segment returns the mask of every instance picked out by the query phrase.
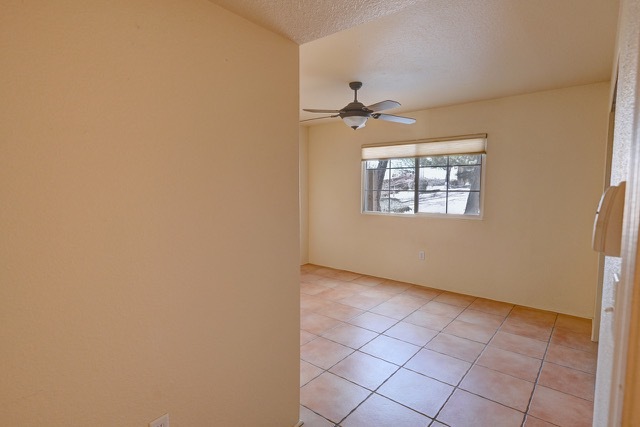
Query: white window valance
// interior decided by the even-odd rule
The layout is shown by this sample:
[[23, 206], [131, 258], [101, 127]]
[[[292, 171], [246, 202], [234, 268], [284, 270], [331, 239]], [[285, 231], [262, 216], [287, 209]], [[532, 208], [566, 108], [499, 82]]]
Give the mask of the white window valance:
[[443, 155], [470, 154], [486, 154], [487, 133], [474, 135], [444, 138], [438, 138], [410, 141], [380, 144], [362, 145], [362, 160], [388, 159], [393, 158], [425, 157]]

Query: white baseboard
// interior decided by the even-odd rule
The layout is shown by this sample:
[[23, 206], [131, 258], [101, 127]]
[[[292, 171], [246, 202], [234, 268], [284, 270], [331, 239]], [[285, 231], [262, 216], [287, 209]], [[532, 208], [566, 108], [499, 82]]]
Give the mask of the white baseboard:
[[292, 427], [300, 427], [305, 423], [301, 420], [294, 426]]

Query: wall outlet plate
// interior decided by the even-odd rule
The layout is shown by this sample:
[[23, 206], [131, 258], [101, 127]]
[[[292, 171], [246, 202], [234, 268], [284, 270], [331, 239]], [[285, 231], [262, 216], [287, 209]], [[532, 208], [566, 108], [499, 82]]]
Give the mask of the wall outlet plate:
[[149, 423], [149, 427], [169, 427], [169, 414], [164, 414], [164, 415]]

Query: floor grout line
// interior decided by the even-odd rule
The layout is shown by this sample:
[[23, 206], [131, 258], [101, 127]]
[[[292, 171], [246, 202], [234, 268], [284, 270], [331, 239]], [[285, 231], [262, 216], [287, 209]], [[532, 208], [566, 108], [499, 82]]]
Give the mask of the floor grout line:
[[[539, 380], [545, 363], [555, 363], [546, 361], [552, 338], [557, 328], [564, 329], [557, 326], [558, 313], [554, 313], [554, 319], [549, 337], [545, 342], [529, 336], [516, 334], [505, 331], [501, 331], [501, 329], [512, 315], [517, 307], [522, 307], [526, 309], [527, 307], [512, 304], [508, 312], [503, 316], [494, 312], [482, 310], [475, 307], [470, 307], [480, 298], [469, 296], [473, 300], [464, 307], [463, 306], [435, 300], [444, 293], [449, 291], [439, 290], [428, 288], [439, 293], [427, 299], [412, 292], [419, 285], [411, 285], [400, 292], [389, 294], [389, 298], [386, 299], [368, 309], [352, 306], [348, 304], [344, 304], [338, 300], [326, 300], [336, 304], [340, 304], [363, 311], [363, 312], [346, 320], [336, 319], [330, 316], [326, 316], [341, 322], [339, 324], [327, 329], [319, 334], [311, 333], [317, 337], [302, 345], [306, 345], [319, 337], [348, 348], [351, 352], [327, 369], [317, 367], [323, 371], [318, 376], [314, 377], [302, 386], [305, 386], [321, 375], [325, 373], [329, 373], [350, 383], [362, 388], [368, 392], [367, 396], [339, 421], [335, 426], [339, 426], [375, 394], [383, 397], [414, 412], [427, 417], [431, 419], [430, 426], [438, 422], [443, 423], [436, 419], [441, 413], [457, 390], [461, 390], [515, 411], [522, 413], [523, 417], [521, 425], [523, 426], [526, 422], [536, 389], [539, 384]], [[541, 359], [527, 354], [502, 348], [495, 346], [490, 346], [494, 348], [539, 360], [540, 364], [526, 408], [524, 412], [476, 393], [460, 387], [469, 373], [475, 366], [483, 366], [477, 364], [478, 361], [486, 351], [498, 333], [501, 332], [516, 336], [533, 339], [537, 341], [545, 343], [545, 349]], [[379, 390], [402, 369], [406, 370], [452, 387], [452, 391], [433, 417], [430, 416], [380, 393]], [[396, 368], [391, 374], [374, 389], [370, 389], [331, 371], [335, 366], [354, 354], [355, 352], [359, 352], [385, 362], [393, 364]], [[454, 386], [441, 380], [429, 376], [406, 367], [406, 365], [418, 355], [423, 350], [432, 351], [439, 354], [469, 363], [469, 366]], [[378, 356], [368, 353], [361, 349], [382, 336], [418, 347], [417, 351], [410, 356], [405, 362], [400, 365]], [[483, 348], [474, 359], [472, 362], [431, 348], [426, 347], [441, 334], [450, 335], [466, 340], [482, 344]], [[408, 317], [420, 310], [430, 302], [436, 302], [463, 309], [454, 317], [445, 316], [425, 310], [422, 310], [430, 314], [452, 319], [442, 329], [437, 330], [406, 321]], [[375, 333], [374, 337], [355, 348], [333, 340], [323, 335], [342, 325], [348, 325], [360, 328]], [[380, 306], [399, 296], [404, 296], [416, 299], [423, 300], [423, 304], [408, 312], [404, 317], [398, 318], [370, 311]], [[402, 339], [385, 334], [391, 329], [401, 322], [406, 323], [435, 332], [436, 334], [425, 343], [421, 345]], [[455, 335], [444, 331], [448, 326], [456, 320], [478, 326], [495, 329], [486, 343], [481, 341], [477, 341], [464, 336]], [[367, 313], [385, 317], [395, 322], [379, 332], [360, 325], [349, 323], [351, 321]], [[474, 310], [486, 314], [503, 317], [502, 321], [497, 327], [489, 326], [480, 322], [471, 322], [458, 318], [468, 310]], [[364, 285], [353, 281], [365, 276], [357, 275], [348, 280], [344, 280], [336, 277], [331, 277], [331, 280], [355, 283], [361, 286], [365, 286], [373, 290], [378, 286], [386, 281], [384, 280], [374, 285]], [[488, 367], [482, 367], [523, 381], [532, 382]], [[556, 365], [564, 367], [588, 374], [595, 375], [592, 373], [560, 364]], [[563, 346], [574, 350], [587, 352], [578, 348]], [[559, 392], [572, 396], [572, 394], [557, 390]], [[351, 298], [357, 295], [358, 292], [352, 296], [341, 299]], [[306, 360], [304, 360], [314, 366], [318, 366]], [[587, 400], [577, 396], [573, 396], [583, 400]], [[305, 406], [308, 409], [315, 413], [316, 412]], [[494, 300], [488, 300], [483, 298], [483, 300], [490, 301]], [[531, 323], [536, 323], [532, 319]], [[309, 310], [315, 313], [317, 311]], [[335, 276], [339, 276], [338, 272]], [[315, 296], [309, 294], [304, 295]], [[536, 309], [531, 310], [541, 311]], [[570, 329], [567, 330], [574, 332]]]

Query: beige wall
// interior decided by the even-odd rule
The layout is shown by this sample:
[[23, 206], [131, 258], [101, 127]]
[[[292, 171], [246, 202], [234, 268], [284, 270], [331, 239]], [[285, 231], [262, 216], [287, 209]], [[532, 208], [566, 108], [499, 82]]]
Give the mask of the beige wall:
[[[412, 114], [419, 121], [412, 127], [372, 121], [363, 129], [353, 132], [340, 122], [309, 128], [310, 262], [504, 301], [592, 318], [597, 274], [597, 254], [590, 249], [593, 218], [602, 188], [608, 116], [607, 107], [609, 84], [602, 83], [422, 111]], [[397, 217], [360, 214], [361, 181], [360, 150], [361, 144], [469, 134], [489, 133], [483, 220], [467, 220], [426, 217]], [[426, 261], [418, 261], [418, 250], [426, 251]]]
[[204, 0], [8, 1], [0, 4], [0, 237], [0, 418], [5, 426], [141, 426], [168, 411], [175, 426], [293, 426], [298, 420], [298, 128], [298, 46], [257, 27]]
[[299, 135], [299, 151], [300, 155], [299, 174], [300, 198], [300, 264], [303, 265], [309, 262], [308, 239], [309, 228], [308, 219], [309, 215], [308, 210], [309, 205], [308, 182], [308, 127], [300, 126]]

